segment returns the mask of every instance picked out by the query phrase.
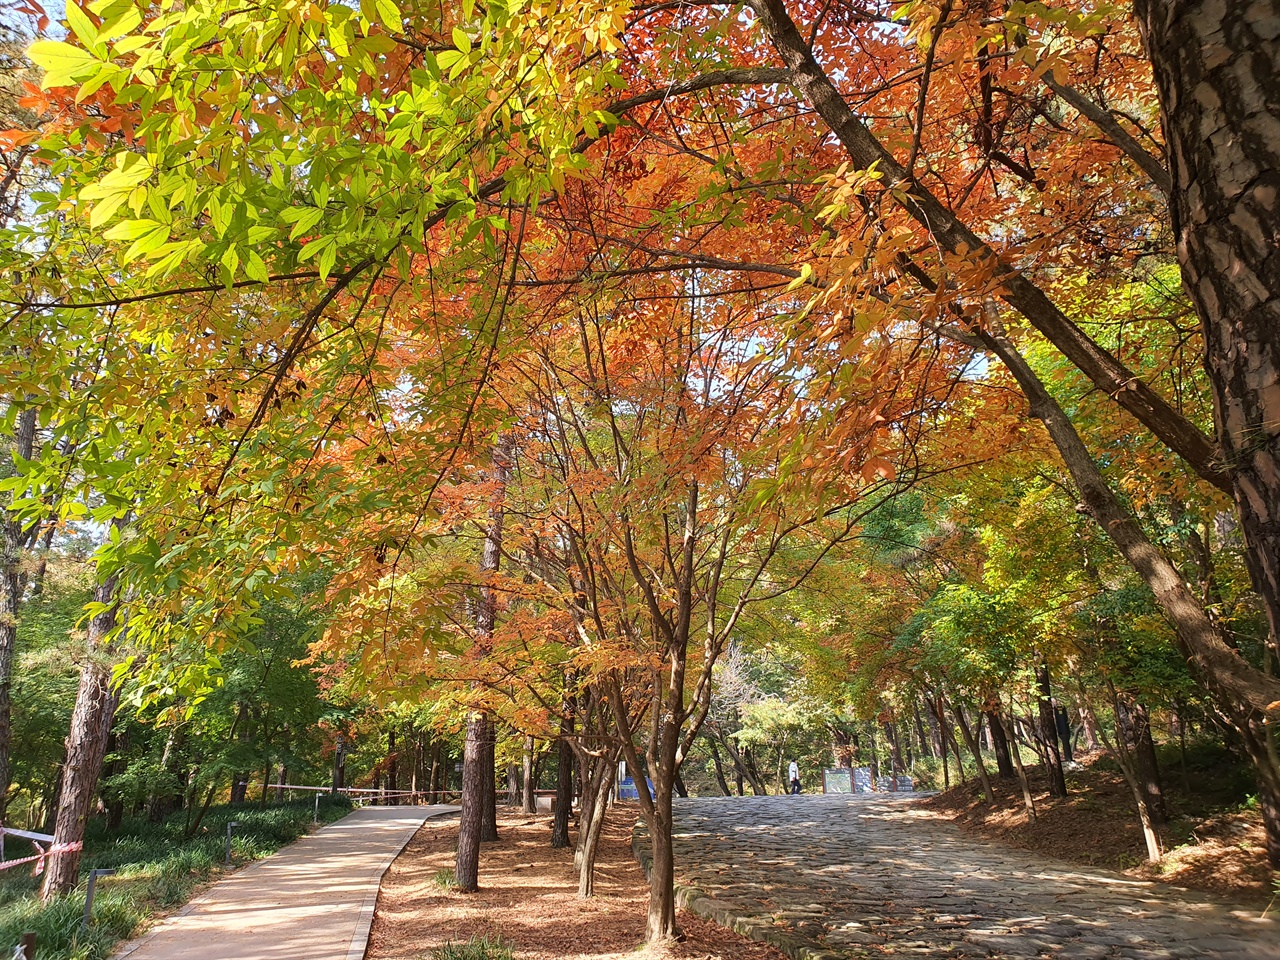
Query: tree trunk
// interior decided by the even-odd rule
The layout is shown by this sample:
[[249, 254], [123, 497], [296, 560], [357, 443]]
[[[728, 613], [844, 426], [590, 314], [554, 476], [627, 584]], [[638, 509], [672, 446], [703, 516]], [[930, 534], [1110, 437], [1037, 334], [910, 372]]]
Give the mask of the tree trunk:
[[1063, 761], [1069, 763], [1074, 761], [1072, 746], [1072, 730], [1068, 712], [1065, 706], [1057, 705], [1055, 709], [1056, 728], [1061, 747]]
[[1172, 163], [1171, 218], [1185, 287], [1197, 307], [1205, 348], [1205, 366], [1214, 395], [1217, 436], [1239, 515], [1252, 582], [1268, 613], [1272, 657], [1280, 657], [1280, 390], [1280, 205], [1280, 139], [1275, 132], [1280, 99], [1280, 12], [1274, 4], [1235, 0], [1187, 0], [1175, 4], [1136, 0], [1134, 6], [1159, 91], [1165, 142]]
[[1116, 693], [1114, 703], [1117, 725], [1117, 738], [1123, 742], [1123, 749], [1144, 800], [1150, 819], [1157, 826], [1166, 823], [1168, 818], [1154, 745], [1151, 737], [1149, 716], [1145, 707], [1130, 694]]
[[[478, 890], [479, 843], [497, 839], [496, 818], [496, 792], [493, 743], [494, 733], [493, 723], [486, 712], [478, 709], [469, 719], [464, 750], [460, 829], [455, 872], [459, 889], [466, 893]], [[496, 621], [496, 598], [486, 577], [499, 569], [503, 531], [505, 490], [510, 468], [513, 440], [510, 434], [504, 434], [495, 445], [492, 457], [492, 476], [497, 486], [497, 492], [491, 501], [479, 568], [481, 587], [473, 610], [476, 642], [473, 654], [484, 656]]]
[[459, 891], [470, 893], [478, 891], [478, 870], [483, 818], [483, 767], [485, 756], [483, 745], [487, 720], [482, 712], [474, 712], [468, 720], [463, 757], [463, 776], [458, 846], [455, 867], [455, 878]]
[[1044, 746], [1045, 767], [1050, 797], [1066, 797], [1067, 793], [1061, 755], [1058, 744], [1057, 720], [1051, 694], [1050, 677], [1048, 666], [1042, 663], [1036, 666], [1035, 673], [1038, 692], [1038, 712], [1039, 736]]
[[[567, 848], [571, 845], [569, 829], [573, 792], [573, 762], [572, 749], [568, 738], [573, 734], [573, 721], [571, 715], [567, 714], [561, 720], [561, 735], [557, 743], [558, 753], [558, 760], [555, 805], [551, 843], [552, 848]], [[633, 776], [640, 776], [640, 772], [634, 771]]]
[[594, 895], [594, 872], [599, 839], [605, 819], [617, 769], [618, 758], [616, 752], [609, 752], [604, 756], [595, 758], [589, 790], [584, 786], [584, 801], [586, 806], [581, 820], [575, 858], [579, 873], [579, 883], [578, 894], [580, 898], [588, 898]]
[[522, 786], [522, 811], [531, 814], [536, 813], [536, 786], [534, 778], [534, 758], [535, 742], [532, 736], [525, 737], [523, 753]]
[[399, 788], [398, 769], [398, 759], [396, 735], [393, 728], [387, 731], [387, 744], [388, 766], [387, 778], [388, 784], [387, 803], [391, 805], [399, 805], [400, 799], [397, 792]]
[[974, 757], [979, 781], [987, 802], [994, 803], [995, 798], [991, 783], [985, 767], [977, 738], [971, 729], [965, 717], [963, 709], [959, 702], [952, 702], [952, 709], [966, 743]]
[[716, 743], [713, 737], [707, 735], [706, 739], [712, 756], [715, 776], [717, 784], [723, 796], [727, 797], [732, 795], [724, 773], [722, 762]]
[[115, 628], [118, 608], [114, 595], [117, 575], [113, 574], [95, 589], [94, 601], [105, 608], [90, 620], [85, 657], [67, 739], [61, 791], [50, 856], [41, 892], [44, 900], [72, 891], [76, 885], [85, 827], [91, 811], [116, 707], [116, 698], [110, 687], [111, 666], [107, 659], [110, 653], [109, 636]]
[[1003, 779], [1011, 779], [1016, 775], [1010, 753], [1009, 742], [1000, 719], [994, 710], [984, 711], [987, 722], [987, 728], [990, 734], [998, 770], [998, 776]]
[[486, 716], [484, 730], [483, 755], [481, 772], [483, 779], [483, 796], [481, 838], [481, 842], [493, 842], [499, 839], [496, 814], [496, 725], [492, 719]]
[[1002, 710], [998, 717], [999, 725], [1007, 743], [1012, 742], [1012, 757], [1023, 796], [1028, 823], [1034, 822], [1036, 818], [1035, 806], [1028, 779], [1021, 758], [1021, 752], [1010, 719]]
[[[1149, 862], [1159, 862], [1162, 856], [1161, 846], [1155, 830], [1147, 798], [1137, 771], [1133, 752], [1126, 743], [1126, 736], [1121, 732], [1116, 739], [1116, 749], [1112, 749], [1104, 737], [1103, 741], [1107, 748], [1119, 765], [1132, 794], [1146, 845]], [[1118, 717], [1122, 709], [1119, 698], [1113, 685], [1108, 681], [1113, 708]], [[1091, 710], [1085, 697], [1083, 685], [1081, 685], [1082, 703], [1085, 709]]]

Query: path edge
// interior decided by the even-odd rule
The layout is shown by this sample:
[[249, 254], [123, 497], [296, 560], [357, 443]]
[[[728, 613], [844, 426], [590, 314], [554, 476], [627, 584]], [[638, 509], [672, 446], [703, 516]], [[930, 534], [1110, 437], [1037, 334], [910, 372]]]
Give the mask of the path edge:
[[381, 884], [387, 871], [408, 845], [429, 822], [458, 813], [460, 808], [447, 807], [442, 810], [428, 814], [423, 819], [422, 823], [410, 833], [398, 847], [393, 850], [377, 871], [377, 879], [370, 894], [365, 899], [361, 907], [354, 932], [348, 946], [347, 960], [363, 960], [367, 952], [373, 923], [376, 915], [376, 905], [381, 892]]
[[[708, 895], [699, 888], [676, 881], [674, 887], [676, 905], [694, 914], [732, 930], [748, 939], [769, 944], [795, 960], [847, 960], [852, 954], [833, 952], [791, 930], [779, 928], [735, 912], [726, 904]], [[652, 858], [647, 846], [648, 834], [646, 825], [640, 819], [632, 829], [631, 849], [647, 880], [651, 876]]]

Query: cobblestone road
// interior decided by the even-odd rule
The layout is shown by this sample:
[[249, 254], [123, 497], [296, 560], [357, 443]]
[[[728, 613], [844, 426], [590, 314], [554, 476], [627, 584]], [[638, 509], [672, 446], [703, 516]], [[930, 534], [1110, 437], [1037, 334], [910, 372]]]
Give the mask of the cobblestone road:
[[793, 956], [828, 960], [888, 956], [947, 958], [1110, 958], [1114, 960], [1280, 960], [1280, 924], [1212, 899], [1163, 885], [1131, 881], [1116, 874], [1068, 865], [966, 838], [948, 825], [918, 817], [909, 797], [796, 796], [677, 800], [675, 851], [678, 887], [687, 906], [756, 938], [773, 941]]

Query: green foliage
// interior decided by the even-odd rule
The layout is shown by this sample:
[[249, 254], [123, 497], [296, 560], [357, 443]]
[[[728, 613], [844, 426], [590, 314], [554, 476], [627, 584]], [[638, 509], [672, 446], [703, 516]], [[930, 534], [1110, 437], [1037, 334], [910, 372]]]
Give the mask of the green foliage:
[[[94, 903], [94, 920], [87, 932], [79, 928], [84, 906], [84, 889], [43, 905], [38, 898], [38, 880], [26, 872], [10, 871], [0, 881], [0, 952], [5, 952], [27, 930], [38, 933], [41, 960], [97, 960], [108, 956], [116, 942], [131, 935], [155, 910], [171, 909], [187, 901], [197, 886], [214, 878], [222, 868], [226, 822], [235, 819], [233, 859], [237, 864], [265, 857], [308, 832], [312, 824], [313, 802], [305, 801], [260, 809], [245, 807], [219, 807], [209, 810], [202, 829], [191, 838], [185, 837], [185, 814], [179, 813], [156, 825], [141, 818], [126, 821], [117, 832], [108, 832], [101, 820], [92, 821], [87, 829], [82, 873], [94, 868], [116, 869], [117, 874], [99, 880]], [[349, 801], [325, 795], [320, 805], [321, 820], [328, 823], [349, 813]]]
[[512, 960], [513, 954], [512, 947], [506, 944], [498, 938], [474, 937], [461, 944], [449, 943], [432, 951], [430, 955], [431, 960]]
[[443, 868], [435, 872], [432, 878], [432, 882], [438, 887], [449, 892], [457, 887], [456, 871], [452, 868]]

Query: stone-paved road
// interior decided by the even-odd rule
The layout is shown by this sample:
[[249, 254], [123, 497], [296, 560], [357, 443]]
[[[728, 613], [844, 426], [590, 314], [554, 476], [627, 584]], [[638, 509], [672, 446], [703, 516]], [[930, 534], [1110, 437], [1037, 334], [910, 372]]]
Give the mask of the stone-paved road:
[[1280, 923], [1208, 898], [1164, 885], [1137, 882], [1103, 871], [1076, 867], [966, 838], [949, 825], [920, 817], [907, 796], [798, 796], [676, 800], [675, 853], [678, 886], [688, 907], [759, 939], [769, 939], [795, 957], [838, 958], [905, 956], [940, 958], [1112, 958], [1116, 960], [1280, 960]]

